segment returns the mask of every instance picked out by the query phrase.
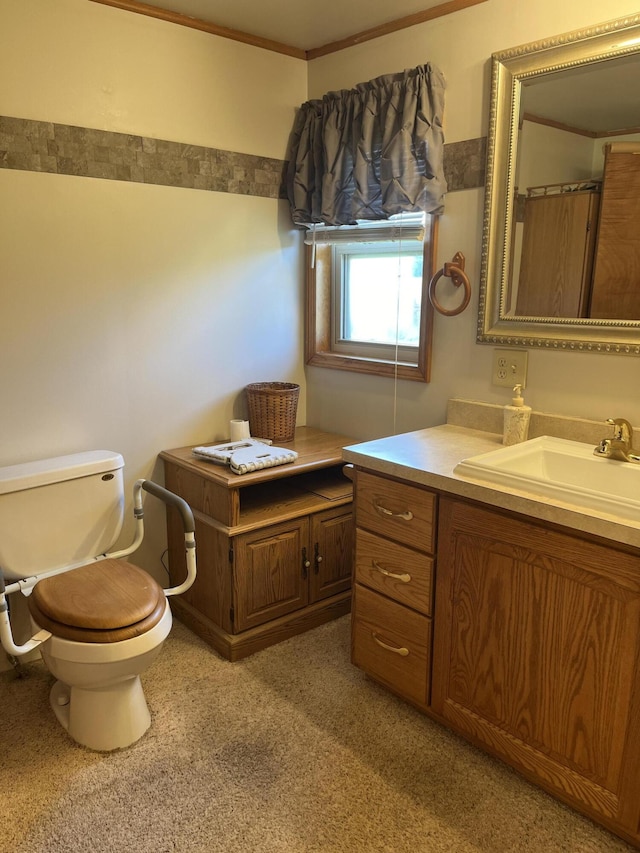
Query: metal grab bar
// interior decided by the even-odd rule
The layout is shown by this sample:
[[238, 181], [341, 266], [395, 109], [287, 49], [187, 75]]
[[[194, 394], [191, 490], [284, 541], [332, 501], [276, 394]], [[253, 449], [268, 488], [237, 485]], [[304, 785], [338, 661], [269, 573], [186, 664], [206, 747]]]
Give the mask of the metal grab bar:
[[[180, 513], [184, 529], [187, 575], [182, 584], [163, 590], [166, 597], [183, 593], [191, 587], [196, 577], [195, 524], [192, 511], [186, 501], [163, 487], [149, 480], [141, 479], [134, 484], [134, 514], [136, 521], [136, 529], [133, 541], [129, 547], [120, 551], [103, 554], [94, 558], [94, 562], [106, 559], [119, 559], [128, 556], [138, 548], [142, 541], [144, 533], [143, 523], [144, 513], [142, 502], [142, 489], [162, 500], [166, 505], [174, 507]], [[22, 655], [36, 648], [51, 637], [51, 633], [45, 630], [40, 630], [25, 643], [21, 645], [16, 644], [13, 637], [9, 616], [6, 595], [18, 591], [28, 595], [39, 580], [79, 568], [93, 561], [90, 560], [54, 569], [37, 576], [28, 577], [6, 585], [1, 567], [0, 570], [0, 643], [9, 655]]]
[[8, 611], [8, 605], [6, 599], [6, 589], [2, 570], [0, 567], [0, 643], [5, 650], [10, 655], [22, 655], [36, 648], [42, 643], [51, 637], [51, 633], [43, 629], [38, 632], [25, 643], [21, 645], [17, 645], [14, 640], [11, 628]]
[[171, 506], [178, 510], [181, 516], [184, 529], [185, 551], [187, 571], [187, 575], [182, 584], [164, 590], [164, 595], [168, 597], [181, 594], [191, 587], [196, 577], [195, 524], [192, 511], [186, 501], [163, 487], [149, 480], [141, 479], [134, 484], [134, 514], [141, 520], [143, 515], [141, 496], [142, 489], [163, 501], [167, 506]]

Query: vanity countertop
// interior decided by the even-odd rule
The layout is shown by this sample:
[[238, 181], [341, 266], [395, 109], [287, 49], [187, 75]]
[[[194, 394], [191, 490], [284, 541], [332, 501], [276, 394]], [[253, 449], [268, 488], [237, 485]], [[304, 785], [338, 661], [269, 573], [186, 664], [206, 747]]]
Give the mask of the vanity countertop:
[[568, 502], [544, 498], [525, 491], [514, 490], [470, 480], [454, 473], [455, 466], [464, 459], [502, 447], [502, 435], [450, 424], [425, 429], [347, 446], [343, 451], [344, 461], [361, 467], [450, 494], [474, 500], [545, 521], [628, 545], [640, 548], [640, 521], [621, 519], [612, 514], [592, 511], [588, 513]]

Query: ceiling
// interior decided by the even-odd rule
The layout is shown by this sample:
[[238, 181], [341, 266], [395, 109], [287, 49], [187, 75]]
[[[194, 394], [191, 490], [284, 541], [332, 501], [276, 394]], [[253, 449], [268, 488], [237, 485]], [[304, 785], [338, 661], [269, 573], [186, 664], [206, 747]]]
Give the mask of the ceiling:
[[[407, 23], [415, 23], [433, 15], [455, 11], [487, 0], [454, 0], [450, 3], [437, 0], [323, 0], [322, 4], [290, 0], [127, 0], [96, 0], [138, 12], [151, 7], [265, 40], [293, 49], [301, 54], [323, 54], [318, 49], [413, 16]], [[640, 85], [640, 63], [635, 56], [630, 59], [599, 63], [595, 66], [554, 74], [525, 85], [524, 111], [581, 129], [601, 133], [627, 127], [637, 128], [640, 124], [637, 92]]]
[[640, 62], [637, 54], [581, 67], [567, 69], [523, 84], [522, 111], [553, 120], [572, 127], [601, 134], [632, 128], [636, 131], [640, 125], [640, 105], [638, 95], [640, 88]]
[[294, 0], [145, 0], [145, 4], [274, 41], [306, 51], [349, 37], [375, 27], [442, 5], [442, 0], [337, 0], [324, 0], [321, 4]]

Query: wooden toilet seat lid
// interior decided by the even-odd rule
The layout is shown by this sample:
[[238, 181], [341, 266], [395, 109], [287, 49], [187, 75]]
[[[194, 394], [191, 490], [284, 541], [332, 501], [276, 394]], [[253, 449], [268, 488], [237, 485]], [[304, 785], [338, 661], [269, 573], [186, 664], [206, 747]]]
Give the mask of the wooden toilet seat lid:
[[41, 580], [35, 586], [28, 600], [30, 611], [36, 623], [57, 636], [82, 642], [114, 642], [144, 633], [160, 621], [165, 609], [166, 601], [162, 588], [147, 572], [123, 560], [107, 559]]

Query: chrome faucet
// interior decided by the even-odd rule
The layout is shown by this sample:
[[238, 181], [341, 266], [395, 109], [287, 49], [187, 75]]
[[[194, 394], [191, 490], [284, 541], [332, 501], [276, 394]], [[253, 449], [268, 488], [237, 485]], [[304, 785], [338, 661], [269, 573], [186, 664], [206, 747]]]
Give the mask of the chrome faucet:
[[622, 418], [613, 419], [609, 418], [606, 422], [614, 427], [614, 434], [612, 438], [603, 438], [594, 450], [594, 455], [621, 461], [640, 463], [640, 452], [633, 448], [633, 429], [630, 423], [626, 420]]

